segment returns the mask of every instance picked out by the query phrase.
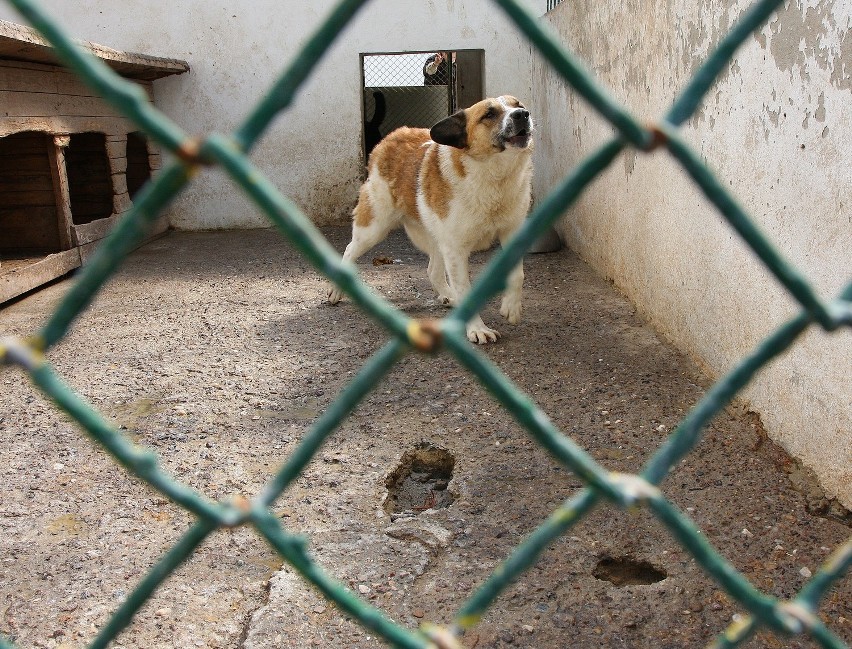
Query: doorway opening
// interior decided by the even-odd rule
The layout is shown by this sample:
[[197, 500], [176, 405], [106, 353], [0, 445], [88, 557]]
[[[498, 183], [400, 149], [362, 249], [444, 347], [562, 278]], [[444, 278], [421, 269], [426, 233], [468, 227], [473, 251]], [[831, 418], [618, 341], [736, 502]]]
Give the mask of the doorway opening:
[[400, 126], [420, 127], [427, 128], [459, 109], [469, 106], [484, 98], [484, 50], [434, 50], [418, 52], [361, 53], [363, 137], [363, 148], [365, 165], [371, 151], [382, 138]]

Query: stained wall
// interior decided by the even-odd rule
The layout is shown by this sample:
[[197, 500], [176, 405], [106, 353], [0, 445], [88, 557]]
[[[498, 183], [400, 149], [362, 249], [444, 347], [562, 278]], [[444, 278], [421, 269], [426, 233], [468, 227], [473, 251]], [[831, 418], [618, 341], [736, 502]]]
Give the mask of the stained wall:
[[[787, 2], [768, 24], [745, 42], [682, 133], [787, 260], [796, 265], [823, 298], [832, 299], [852, 277], [852, 55], [852, 3], [830, 2]], [[615, 284], [660, 331], [717, 377], [727, 373], [771, 332], [798, 313], [799, 308], [664, 150], [648, 154], [627, 151], [595, 182], [563, 218], [558, 229], [568, 244]], [[545, 21], [623, 105], [645, 122], [663, 115], [697, 68], [750, 3], [713, 0], [697, 4], [678, 0], [607, 3], [571, 0], [547, 14]], [[829, 495], [852, 507], [852, 332], [829, 335], [813, 328], [793, 349], [764, 370], [741, 396], [759, 414], [770, 437], [815, 471]], [[534, 62], [533, 99], [543, 124], [536, 149], [536, 195], [542, 195], [579, 161], [613, 136], [612, 128], [545, 66]]]

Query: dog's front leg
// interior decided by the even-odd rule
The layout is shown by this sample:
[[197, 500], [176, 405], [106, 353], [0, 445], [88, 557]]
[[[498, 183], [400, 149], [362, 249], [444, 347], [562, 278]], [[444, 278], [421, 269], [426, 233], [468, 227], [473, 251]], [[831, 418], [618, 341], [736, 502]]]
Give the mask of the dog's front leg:
[[[506, 287], [502, 301], [500, 311], [501, 316], [507, 319], [509, 323], [514, 324], [520, 322], [522, 311], [522, 287], [524, 278], [523, 261], [521, 260], [515, 268], [508, 274]], [[520, 221], [517, 226], [508, 231], [501, 233], [500, 238], [501, 246], [505, 246], [520, 226]]]
[[512, 324], [516, 324], [520, 321], [522, 312], [522, 288], [524, 276], [522, 261], [512, 270], [507, 279], [507, 286], [501, 303], [500, 314]]
[[496, 342], [501, 335], [498, 331], [487, 326], [477, 313], [466, 325], [466, 332], [468, 340], [477, 344], [485, 344], [489, 342]]
[[[469, 267], [468, 260], [470, 252], [466, 251], [444, 249], [442, 253], [444, 257], [450, 287], [460, 302], [468, 292], [470, 288]], [[479, 314], [475, 314], [466, 324], [466, 331], [467, 337], [472, 343], [483, 344], [490, 342], [496, 342], [500, 335], [498, 331], [486, 326]]]

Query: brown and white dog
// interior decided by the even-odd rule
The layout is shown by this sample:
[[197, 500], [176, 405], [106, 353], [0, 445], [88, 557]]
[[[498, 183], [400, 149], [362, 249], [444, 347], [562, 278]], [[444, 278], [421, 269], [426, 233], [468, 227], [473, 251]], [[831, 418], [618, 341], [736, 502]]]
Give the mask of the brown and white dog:
[[[502, 96], [484, 100], [437, 123], [431, 130], [403, 127], [392, 132], [377, 145], [370, 155], [367, 180], [361, 188], [354, 214], [352, 239], [345, 249], [342, 259], [353, 262], [384, 239], [391, 230], [402, 225], [414, 245], [429, 256], [428, 273], [432, 285], [442, 303], [453, 306], [470, 288], [469, 257], [472, 252], [487, 249], [497, 240], [504, 244], [522, 224], [530, 206], [532, 166], [531, 158], [533, 122], [529, 112], [514, 96]], [[523, 270], [520, 263], [509, 275], [500, 312], [512, 325], [520, 320]], [[481, 344], [498, 340], [499, 333], [485, 325], [477, 314], [466, 326], [468, 340]], [[327, 297], [332, 305], [342, 298], [341, 290], [334, 286]]]

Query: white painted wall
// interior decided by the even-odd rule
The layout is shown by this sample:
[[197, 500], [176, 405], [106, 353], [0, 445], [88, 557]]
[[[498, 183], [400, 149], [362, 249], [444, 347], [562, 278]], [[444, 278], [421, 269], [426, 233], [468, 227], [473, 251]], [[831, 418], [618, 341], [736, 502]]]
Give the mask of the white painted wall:
[[[852, 72], [852, 2], [798, 0], [786, 4], [769, 25], [743, 47], [683, 132], [785, 256], [803, 271], [823, 298], [833, 298], [852, 277]], [[630, 298], [654, 325], [716, 376], [727, 372], [768, 334], [799, 311], [797, 307], [663, 150], [649, 155], [626, 153], [597, 181], [563, 219], [559, 230], [568, 243]], [[750, 2], [667, 0], [611, 2], [572, 0], [559, 6], [544, 19], [624, 105], [644, 121], [662, 115], [702, 60]], [[852, 333], [847, 330], [830, 336], [814, 330], [764, 372], [743, 396], [762, 417], [770, 436], [816, 471], [828, 493], [852, 508]], [[535, 64], [533, 101], [543, 125], [536, 149], [536, 194], [541, 195], [583, 158], [612, 136], [612, 129], [546, 68]]]
[[[289, 111], [281, 115], [251, 155], [256, 164], [317, 223], [347, 222], [361, 179], [361, 125], [359, 52], [474, 48], [486, 50], [486, 94], [512, 93], [520, 97], [529, 97], [529, 51], [496, 6], [488, 0], [372, 0], [359, 14], [330, 50]], [[156, 104], [190, 134], [231, 131], [236, 127], [335, 4], [336, 0], [259, 0], [249, 3], [215, 0], [42, 0], [40, 4], [57, 16], [76, 37], [127, 50], [188, 60], [192, 69], [189, 74], [156, 82]], [[181, 196], [168, 214], [174, 227], [188, 229], [259, 227], [268, 225], [253, 206], [217, 171], [204, 171]], [[0, 19], [21, 20], [5, 3], [0, 3]], [[532, 9], [544, 12], [544, 0], [528, 0]]]

